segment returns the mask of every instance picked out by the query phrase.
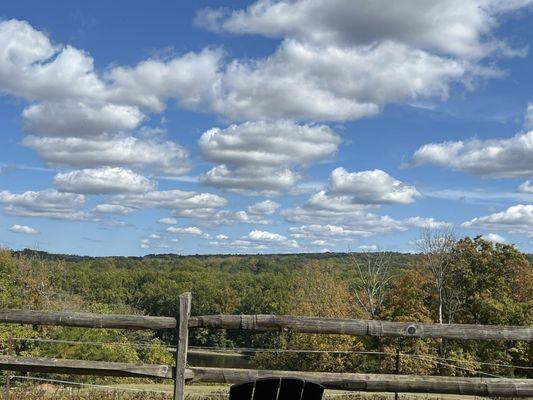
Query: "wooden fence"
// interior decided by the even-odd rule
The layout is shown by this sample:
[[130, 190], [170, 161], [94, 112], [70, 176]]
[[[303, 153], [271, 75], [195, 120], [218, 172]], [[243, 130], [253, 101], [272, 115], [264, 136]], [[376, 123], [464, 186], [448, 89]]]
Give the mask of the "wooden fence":
[[345, 390], [377, 392], [407, 392], [509, 397], [533, 397], [533, 379], [477, 378], [374, 374], [308, 372], [196, 367], [187, 368], [188, 329], [193, 328], [203, 328], [333, 334], [428, 338], [441, 338], [471, 340], [510, 340], [533, 341], [533, 327], [450, 324], [449, 325], [396, 322], [262, 315], [232, 315], [190, 316], [191, 293], [179, 295], [179, 318], [129, 315], [121, 315], [15, 310], [0, 310], [0, 323], [67, 326], [74, 327], [122, 329], [175, 329], [177, 333], [177, 350], [175, 354], [176, 366], [136, 364], [6, 356], [0, 356], [0, 370], [25, 371], [106, 376], [174, 379], [174, 400], [184, 400], [184, 382], [191, 381], [229, 383], [237, 383], [269, 376], [287, 376], [298, 377], [322, 383], [326, 388]]

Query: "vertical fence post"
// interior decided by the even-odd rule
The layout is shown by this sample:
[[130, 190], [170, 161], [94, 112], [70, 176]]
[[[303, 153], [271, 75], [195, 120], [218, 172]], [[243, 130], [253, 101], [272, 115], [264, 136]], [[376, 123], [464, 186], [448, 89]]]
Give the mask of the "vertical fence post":
[[[401, 342], [396, 351], [395, 362], [395, 373], [398, 375], [400, 372], [400, 352]], [[397, 392], [395, 392], [395, 400], [399, 400], [399, 393]]]
[[[11, 373], [7, 372], [6, 377], [6, 379], [4, 391], [4, 398], [5, 400], [9, 400], [10, 396], [10, 374]], [[8, 343], [7, 354], [8, 356], [12, 355], [13, 349], [13, 338], [11, 334], [8, 339]]]
[[185, 382], [185, 374], [187, 359], [188, 335], [188, 322], [191, 310], [191, 292], [180, 294], [179, 299], [179, 319], [177, 322], [177, 346], [175, 359], [176, 363], [174, 389], [174, 400], [184, 400]]

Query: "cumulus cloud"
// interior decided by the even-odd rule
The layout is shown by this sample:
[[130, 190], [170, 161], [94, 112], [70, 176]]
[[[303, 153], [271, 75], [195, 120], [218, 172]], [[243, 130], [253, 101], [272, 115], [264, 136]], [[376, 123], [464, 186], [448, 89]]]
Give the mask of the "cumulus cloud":
[[149, 168], [161, 173], [173, 176], [180, 175], [188, 172], [190, 168], [187, 161], [188, 153], [184, 148], [171, 141], [162, 141], [157, 139], [115, 136], [103, 136], [89, 139], [71, 137], [65, 138], [28, 136], [21, 142], [24, 146], [34, 149], [42, 160], [49, 165], [57, 165], [78, 168], [92, 168], [102, 166], [120, 166], [140, 168]]
[[379, 170], [364, 171], [351, 173], [342, 168], [336, 168], [330, 175], [327, 187], [311, 195], [303, 207], [295, 209], [294, 212], [301, 215], [312, 214], [325, 216], [338, 214], [339, 216], [352, 214], [357, 215], [371, 208], [375, 208], [382, 204], [408, 204], [414, 202], [420, 194], [415, 187], [406, 184], [392, 177], [383, 171]]
[[29, 226], [16, 224], [12, 226], [11, 225], [10, 231], [15, 233], [26, 234], [30, 234], [30, 235], [34, 234], [38, 234], [39, 232], [35, 229]]
[[289, 168], [296, 166], [306, 166], [318, 160], [334, 154], [341, 140], [330, 128], [324, 125], [299, 125], [291, 121], [282, 121], [272, 122], [248, 122], [238, 125], [232, 125], [225, 129], [214, 128], [207, 131], [203, 134], [198, 143], [201, 155], [205, 160], [221, 164], [208, 171], [201, 180], [206, 184], [222, 188], [237, 190], [280, 191], [293, 186], [299, 178], [299, 174]]
[[32, 102], [22, 113], [24, 128], [31, 135], [24, 140], [25, 145], [36, 150], [41, 158], [47, 163], [77, 167], [124, 166], [149, 167], [164, 174], [179, 175], [187, 171], [186, 151], [175, 143], [158, 140], [140, 139], [127, 135], [147, 120], [147, 112], [162, 112], [168, 99], [174, 99], [185, 107], [195, 107], [204, 103], [203, 97], [211, 98], [211, 92], [222, 54], [220, 50], [208, 49], [198, 53], [189, 53], [164, 60], [152, 59], [146, 60], [132, 67], [116, 66], [109, 68], [103, 77], [94, 70], [94, 61], [88, 53], [70, 46], [54, 45], [47, 36], [23, 20], [0, 21], [0, 91]]
[[500, 76], [500, 71], [479, 61], [489, 56], [524, 56], [524, 49], [512, 49], [502, 40], [497, 39], [493, 31], [501, 14], [528, 6], [529, 1], [512, 2], [506, 5], [496, 0], [479, 0], [471, 2], [466, 6], [460, 0], [442, 0], [430, 3], [418, 0], [407, 1], [392, 5], [384, 0], [373, 2], [341, 0], [325, 1], [308, 0], [292, 1], [273, 1], [259, 0], [243, 10], [228, 12], [224, 10], [204, 9], [196, 18], [197, 24], [218, 31], [222, 30], [239, 34], [250, 33], [282, 38], [281, 44], [273, 54], [262, 59], [235, 60], [228, 64], [219, 79], [224, 90], [213, 105], [214, 110], [237, 120], [290, 118], [324, 120], [347, 120], [376, 115], [385, 104], [393, 102], [416, 102], [437, 97], [446, 98], [452, 85], [458, 82], [470, 87], [474, 78]]
[[110, 204], [104, 203], [102, 204], [98, 204], [93, 210], [94, 213], [107, 214], [115, 214], [124, 215], [132, 213], [136, 209], [129, 207], [124, 206], [117, 204]]
[[340, 195], [349, 195], [353, 203], [370, 204], [408, 204], [413, 202], [421, 195], [414, 186], [407, 185], [389, 175], [385, 172], [379, 169], [351, 173], [340, 167], [332, 171], [329, 180], [329, 185], [328, 189], [331, 194]]
[[258, 230], [251, 230], [248, 234], [244, 236], [239, 240], [234, 241], [231, 243], [237, 247], [246, 247], [263, 249], [267, 249], [272, 246], [275, 247], [284, 247], [295, 248], [299, 247], [299, 246], [296, 240], [288, 239], [286, 236], [271, 232]]
[[451, 83], [467, 79], [469, 68], [464, 62], [436, 56], [420, 50], [407, 47], [401, 43], [387, 42], [362, 47], [350, 48], [329, 46], [324, 47], [288, 40], [271, 56], [262, 60], [234, 62], [228, 66], [223, 81], [229, 93], [215, 110], [236, 119], [274, 119], [287, 118], [325, 120], [350, 120], [376, 116], [384, 104], [392, 102], [412, 102], [435, 97], [447, 99]]
[[380, 170], [356, 172], [351, 173], [342, 168], [337, 168], [331, 173], [328, 184], [325, 188], [311, 195], [304, 204], [295, 207], [282, 210], [281, 214], [287, 222], [305, 224], [293, 229], [291, 233], [305, 236], [310, 240], [323, 240], [327, 236], [334, 237], [334, 240], [356, 236], [367, 237], [372, 235], [404, 231], [411, 228], [430, 227], [443, 227], [449, 224], [432, 218], [414, 217], [399, 220], [386, 216], [382, 216], [372, 212], [383, 204], [406, 204], [411, 203], [420, 195], [416, 188], [405, 184]]
[[0, 191], [0, 203], [4, 203], [4, 211], [10, 215], [33, 217], [43, 217], [55, 219], [80, 220], [88, 220], [90, 216], [81, 210], [85, 203], [85, 198], [82, 194], [66, 193], [51, 189], [40, 191], [29, 191], [19, 194], [12, 193], [8, 191]]
[[410, 165], [415, 166], [426, 164], [434, 164], [488, 178], [510, 178], [529, 177], [533, 176], [533, 131], [521, 133], [509, 138], [484, 140], [474, 139], [462, 141], [435, 143], [427, 144], [421, 147], [414, 153]]
[[167, 225], [175, 225], [177, 222], [178, 221], [174, 218], [166, 217], [158, 220], [159, 223]]
[[490, 33], [497, 25], [496, 17], [503, 13], [523, 7], [531, 3], [530, 1], [504, 2], [493, 0], [477, 0], [466, 3], [459, 0], [441, 0], [429, 2], [421, 0], [409, 0], [398, 3], [392, 3], [386, 0], [369, 1], [359, 0], [323, 0], [275, 1], [259, 0], [244, 9], [231, 12], [220, 9], [204, 9], [199, 12], [196, 19], [197, 24], [213, 30], [221, 30], [238, 34], [259, 34], [271, 37], [288, 37], [323, 45], [334, 43], [339, 46], [358, 45], [368, 45], [378, 41], [399, 41], [409, 45], [449, 55], [468, 58], [478, 58], [495, 51], [511, 51], [504, 43], [494, 38]]
[[207, 48], [197, 53], [191, 52], [165, 60], [151, 59], [142, 61], [133, 67], [121, 66], [114, 67], [106, 74], [106, 78], [112, 82], [110, 90], [110, 97], [115, 100], [148, 108], [157, 112], [164, 110], [166, 99], [175, 99], [181, 107], [198, 110], [208, 105], [216, 94], [216, 84], [220, 78], [219, 73], [224, 53], [219, 49], [213, 48]]
[[258, 202], [249, 206], [248, 207], [248, 213], [252, 214], [261, 215], [270, 215], [275, 213], [280, 206], [279, 204], [271, 200], [267, 200], [259, 202]]
[[518, 191], [524, 193], [529, 193], [533, 194], [533, 181], [531, 180], [527, 180], [518, 187]]
[[529, 103], [527, 107], [527, 108], [524, 120], [524, 128], [527, 130], [532, 130], [533, 128], [533, 103]]
[[[526, 5], [526, 0], [504, 7], [501, 1], [477, 0], [466, 6], [457, 6], [458, 0], [444, 0], [430, 5], [415, 0], [393, 6], [363, 2], [305, 0], [294, 2], [258, 2], [246, 10], [236, 11], [225, 20], [222, 12], [206, 11], [203, 19], [213, 28], [222, 17], [220, 28], [237, 33], [257, 33], [284, 38], [275, 52], [265, 58], [246, 60], [227, 60], [221, 49], [209, 48], [164, 59], [150, 58], [133, 65], [114, 65], [101, 74], [94, 69], [94, 60], [87, 52], [68, 45], [54, 45], [47, 36], [24, 21], [12, 20], [0, 22], [0, 89], [33, 103], [25, 110], [23, 118], [27, 129], [33, 133], [74, 137], [129, 130], [139, 126], [149, 113], [161, 113], [170, 100], [175, 100], [181, 108], [214, 112], [238, 121], [288, 119], [345, 120], [375, 115], [385, 103], [412, 102], [427, 98], [448, 96], [451, 85], [459, 81], [469, 85], [472, 77], [498, 74], [493, 68], [483, 67], [478, 60], [491, 54], [522, 55], [521, 51], [514, 51], [492, 35], [498, 18], [503, 12], [515, 10]], [[290, 12], [279, 19], [278, 13]]]
[[201, 182], [207, 185], [236, 192], [243, 194], [257, 194], [274, 195], [295, 185], [299, 178], [299, 174], [287, 168], [257, 167], [259, 168], [241, 167], [234, 168], [223, 165], [219, 165], [206, 172], [201, 178]]
[[243, 210], [236, 211], [228, 210], [221, 210], [212, 215], [208, 222], [212, 224], [220, 225], [243, 224], [266, 224], [269, 222], [264, 219], [259, 215], [250, 214]]
[[375, 252], [379, 250], [379, 247], [376, 245], [362, 245], [358, 246], [358, 249], [364, 252]]
[[[35, 29], [27, 22], [14, 19], [0, 22], [0, 54], [0, 86], [7, 92], [30, 101], [59, 102], [73, 100], [84, 106], [96, 104], [104, 107], [108, 104], [122, 106], [137, 106], [159, 112], [165, 108], [165, 99], [174, 98], [184, 106], [199, 105], [204, 97], [212, 90], [212, 84], [216, 77], [222, 51], [215, 49], [207, 49], [198, 53], [189, 53], [163, 60], [153, 59], [145, 60], [132, 67], [122, 66], [115, 66], [109, 69], [103, 77], [99, 76], [94, 68], [94, 61], [88, 53], [70, 46], [54, 45], [45, 34]], [[110, 120], [110, 115], [105, 111], [99, 115], [89, 112], [89, 120]], [[70, 108], [75, 114], [84, 111]], [[120, 120], [124, 115], [117, 115]]]
[[293, 165], [294, 164], [305, 165], [331, 155], [336, 152], [337, 148], [341, 141], [340, 137], [325, 125], [299, 125], [291, 121], [278, 121], [274, 122], [248, 122], [238, 125], [232, 125], [225, 129], [214, 128], [207, 131], [202, 135], [198, 143], [201, 155], [206, 160], [218, 163], [240, 166], [254, 164], [265, 166]]
[[173, 226], [166, 228], [166, 231], [173, 234], [184, 234], [198, 236], [205, 236], [206, 234], [199, 228], [195, 226], [183, 227], [178, 227]]
[[303, 225], [296, 227], [291, 227], [290, 230], [291, 237], [298, 239], [317, 240], [322, 240], [326, 242], [342, 239], [352, 239], [355, 237], [366, 237], [372, 235], [367, 231], [355, 230], [347, 227], [328, 224], [323, 225], [317, 224], [311, 224], [309, 225]]
[[128, 169], [116, 167], [103, 167], [95, 169], [87, 169], [71, 171], [66, 173], [57, 173], [54, 178], [54, 183], [60, 191], [87, 194], [105, 194], [128, 193], [139, 193], [151, 191], [155, 189], [155, 183], [144, 177]]
[[529, 204], [519, 204], [510, 207], [503, 211], [480, 217], [476, 217], [469, 221], [463, 223], [461, 226], [465, 228], [506, 231], [512, 233], [525, 233], [531, 235], [533, 234], [533, 205]]
[[138, 127], [145, 117], [143, 113], [136, 107], [131, 106], [110, 104], [96, 105], [90, 105], [79, 102], [67, 101], [61, 103], [55, 102], [45, 102], [31, 105], [25, 108], [22, 114], [23, 122], [26, 132], [46, 136], [83, 137], [93, 137], [105, 133], [128, 131]]
[[490, 234], [484, 235], [482, 237], [483, 239], [489, 241], [496, 243], [499, 243], [503, 244], [507, 243], [507, 239], [502, 236], [498, 234], [492, 233], [488, 233]]
[[207, 209], [211, 210], [225, 206], [227, 202], [223, 197], [213, 194], [190, 191], [172, 190], [166, 191], [152, 191], [144, 193], [132, 194], [122, 194], [111, 197], [109, 202], [113, 204], [119, 204], [125, 206], [139, 209], [148, 208], [160, 208], [178, 211], [183, 210], [198, 210]]

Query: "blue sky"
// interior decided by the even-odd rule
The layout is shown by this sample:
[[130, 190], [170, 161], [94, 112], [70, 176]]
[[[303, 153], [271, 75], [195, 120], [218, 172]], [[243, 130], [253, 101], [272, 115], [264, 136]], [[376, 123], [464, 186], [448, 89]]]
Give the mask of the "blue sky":
[[523, 251], [533, 252], [533, 54], [533, 1], [475, 0], [471, 2], [408, 0], [385, 6], [386, 1], [311, 0], [287, 1], [104, 2], [58, 1], [52, 4], [21, 0], [0, 5], [0, 244], [13, 248], [37, 248], [45, 251], [95, 255], [140, 255], [150, 253], [259, 253], [375, 250], [416, 251], [416, 240], [424, 228], [453, 229], [460, 235], [483, 235], [492, 240], [513, 243]]

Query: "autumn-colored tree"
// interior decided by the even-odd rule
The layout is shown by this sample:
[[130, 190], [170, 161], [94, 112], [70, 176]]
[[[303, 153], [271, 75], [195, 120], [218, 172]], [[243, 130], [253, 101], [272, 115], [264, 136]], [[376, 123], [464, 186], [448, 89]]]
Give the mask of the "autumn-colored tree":
[[[361, 360], [357, 355], [330, 352], [330, 350], [338, 352], [348, 352], [362, 349], [361, 343], [357, 338], [343, 335], [286, 334], [285, 334], [280, 345], [289, 352], [269, 354], [260, 354], [255, 357], [255, 361], [259, 366], [269, 368], [288, 368], [302, 370], [329, 371], [343, 371], [352, 370]], [[289, 315], [337, 318], [355, 318], [354, 300], [349, 291], [346, 282], [339, 277], [331, 268], [318, 262], [310, 262], [297, 273], [293, 282], [293, 289], [289, 300], [288, 309]], [[304, 352], [300, 353], [296, 350], [312, 350], [308, 353]]]
[[[431, 299], [433, 295], [433, 283], [430, 277], [418, 268], [407, 271], [393, 282], [385, 298], [381, 318], [388, 320], [408, 322], [412, 321], [429, 323], [433, 322], [432, 314], [427, 305], [431, 303]], [[395, 368], [395, 359], [392, 354], [398, 349], [403, 353], [414, 354], [419, 357], [401, 356], [401, 373], [422, 374], [431, 374], [437, 365], [434, 358], [437, 354], [437, 344], [434, 340], [422, 339], [401, 339], [383, 338], [381, 344], [381, 350], [389, 355], [382, 360], [381, 371], [394, 372]]]
[[[457, 323], [504, 325], [533, 325], [533, 269], [524, 255], [511, 245], [503, 244], [495, 244], [479, 236], [475, 238], [464, 238], [455, 245], [452, 258], [452, 279], [450, 283], [460, 300], [455, 319]], [[485, 361], [495, 364], [511, 364], [531, 367], [532, 344], [517, 342], [456, 341], [449, 343], [448, 357], [464, 357], [469, 360]], [[493, 366], [484, 366], [484, 370], [500, 375], [507, 375], [515, 373], [512, 369]], [[480, 364], [475, 368], [483, 368]]]

